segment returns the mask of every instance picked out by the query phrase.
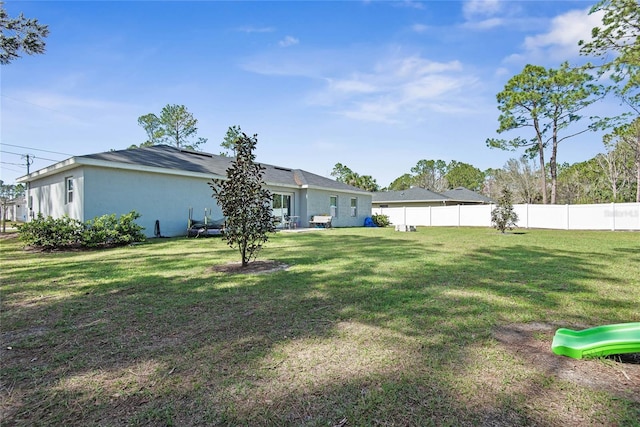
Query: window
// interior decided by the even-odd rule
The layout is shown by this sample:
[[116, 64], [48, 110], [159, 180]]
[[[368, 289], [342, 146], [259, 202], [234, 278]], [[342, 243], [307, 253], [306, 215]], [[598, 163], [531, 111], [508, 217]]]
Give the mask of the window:
[[280, 218], [283, 222], [287, 216], [291, 216], [291, 195], [274, 193], [272, 195], [272, 203], [273, 215]]
[[329, 207], [330, 211], [330, 215], [333, 217], [337, 217], [338, 215], [337, 209], [338, 203], [338, 197], [336, 196], [330, 196], [330, 205]]
[[357, 217], [357, 198], [351, 198], [350, 205], [350, 213], [351, 217]]
[[66, 177], [65, 180], [66, 199], [66, 203], [72, 203], [73, 201], [73, 194], [74, 190], [73, 183], [73, 177]]

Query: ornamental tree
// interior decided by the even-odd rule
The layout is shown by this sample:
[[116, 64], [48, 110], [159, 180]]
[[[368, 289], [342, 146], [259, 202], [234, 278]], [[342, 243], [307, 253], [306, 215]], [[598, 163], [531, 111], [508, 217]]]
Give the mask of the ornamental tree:
[[255, 260], [264, 243], [268, 242], [268, 233], [275, 232], [275, 224], [273, 218], [271, 205], [272, 195], [270, 191], [265, 188], [262, 177], [265, 168], [256, 162], [254, 152], [257, 142], [257, 135], [250, 137], [243, 133], [236, 139], [234, 149], [236, 156], [226, 171], [227, 179], [213, 179], [209, 184], [225, 218], [223, 238], [230, 247], [239, 249], [243, 267], [247, 266], [251, 260]]
[[511, 193], [508, 188], [503, 188], [502, 193], [498, 201], [497, 207], [493, 209], [491, 213], [491, 221], [493, 226], [502, 233], [505, 233], [505, 230], [509, 229], [510, 230], [517, 226], [518, 217], [513, 207]]

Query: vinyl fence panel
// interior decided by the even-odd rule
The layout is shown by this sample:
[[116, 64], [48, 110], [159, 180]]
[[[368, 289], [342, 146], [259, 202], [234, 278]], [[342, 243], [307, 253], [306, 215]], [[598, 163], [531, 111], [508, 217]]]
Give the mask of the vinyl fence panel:
[[[572, 205], [545, 205], [523, 204], [514, 205], [514, 210], [519, 217], [518, 228], [533, 228], [587, 230], [640, 230], [640, 203], [606, 204]], [[491, 212], [497, 205], [458, 205], [454, 206], [372, 208], [372, 213], [388, 215], [392, 224], [397, 225], [401, 224], [417, 226], [482, 226], [491, 227]]]

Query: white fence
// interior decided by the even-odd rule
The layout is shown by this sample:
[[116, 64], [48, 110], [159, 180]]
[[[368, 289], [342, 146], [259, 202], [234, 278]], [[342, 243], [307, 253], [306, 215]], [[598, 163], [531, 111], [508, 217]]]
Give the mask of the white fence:
[[[521, 228], [536, 228], [578, 230], [640, 230], [640, 203], [613, 203], [607, 204], [572, 205], [551, 205], [523, 204], [513, 205], [519, 219], [517, 225]], [[418, 226], [482, 226], [491, 227], [491, 212], [496, 205], [459, 205], [455, 206], [409, 207], [394, 207], [372, 208], [372, 214], [381, 214], [388, 215], [392, 224], [402, 224]]]

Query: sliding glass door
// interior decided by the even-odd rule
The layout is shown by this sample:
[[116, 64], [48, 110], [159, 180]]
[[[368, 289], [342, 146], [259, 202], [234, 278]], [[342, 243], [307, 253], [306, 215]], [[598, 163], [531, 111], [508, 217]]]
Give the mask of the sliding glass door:
[[282, 194], [274, 193], [272, 199], [272, 207], [274, 216], [280, 218], [281, 223], [285, 223], [285, 222], [292, 213], [291, 196], [290, 194]]

